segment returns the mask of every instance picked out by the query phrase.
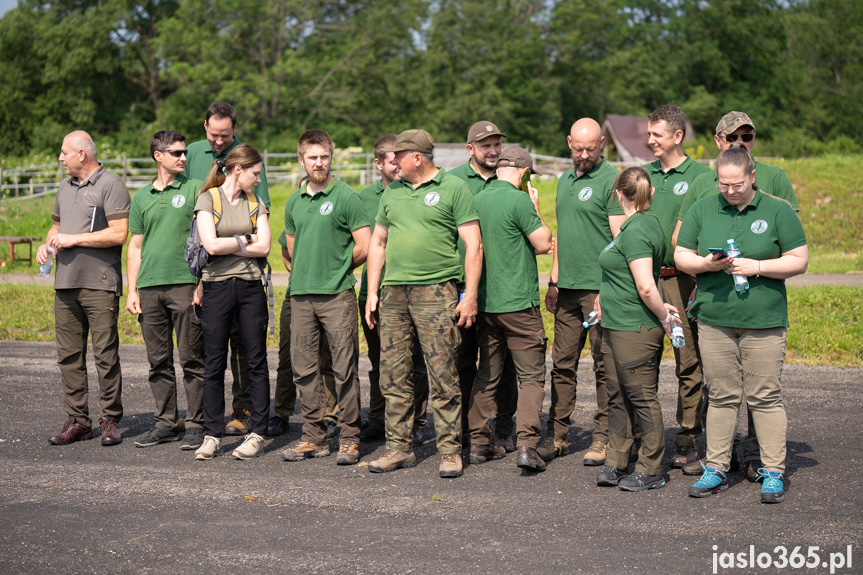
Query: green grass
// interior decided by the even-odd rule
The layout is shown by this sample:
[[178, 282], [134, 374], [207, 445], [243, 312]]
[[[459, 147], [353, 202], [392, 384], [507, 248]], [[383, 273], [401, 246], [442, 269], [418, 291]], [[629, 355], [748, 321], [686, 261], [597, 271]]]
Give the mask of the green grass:
[[[788, 288], [791, 327], [788, 332], [787, 363], [837, 366], [863, 366], [863, 350], [859, 343], [863, 336], [863, 287], [807, 286]], [[53, 291], [50, 287], [12, 284], [0, 284], [0, 340], [41, 341], [54, 341]], [[125, 298], [121, 298], [119, 328], [121, 343], [143, 344], [137, 319], [124, 310]], [[549, 351], [553, 342], [553, 316], [543, 308], [543, 322], [549, 341]], [[275, 301], [277, 319], [284, 299], [284, 291], [278, 290]], [[275, 336], [268, 336], [268, 348], [278, 348], [278, 325]], [[664, 359], [673, 358], [670, 345], [666, 345]], [[365, 342], [361, 336], [361, 346], [365, 354]], [[540, 294], [544, 298], [546, 289], [542, 289]]]

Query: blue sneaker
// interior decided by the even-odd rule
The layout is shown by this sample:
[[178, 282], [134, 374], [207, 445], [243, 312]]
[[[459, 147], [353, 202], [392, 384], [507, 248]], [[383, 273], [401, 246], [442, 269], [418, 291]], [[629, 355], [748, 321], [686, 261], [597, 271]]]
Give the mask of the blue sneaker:
[[781, 473], [777, 471], [770, 471], [763, 468], [758, 469], [759, 477], [762, 481], [761, 500], [762, 503], [781, 503], [784, 499], [790, 483], [788, 479]]
[[727, 478], [725, 473], [717, 470], [713, 467], [707, 467], [702, 464], [703, 473], [700, 479], [689, 488], [689, 497], [703, 498], [728, 489]]

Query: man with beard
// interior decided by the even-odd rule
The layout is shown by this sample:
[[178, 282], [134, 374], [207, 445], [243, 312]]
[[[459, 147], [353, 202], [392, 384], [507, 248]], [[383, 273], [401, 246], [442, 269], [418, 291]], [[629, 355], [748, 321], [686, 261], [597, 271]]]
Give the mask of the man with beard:
[[574, 123], [566, 139], [575, 165], [560, 177], [557, 188], [556, 207], [558, 233], [548, 291], [545, 299], [546, 307], [555, 316], [554, 339], [552, 351], [551, 402], [545, 440], [536, 452], [547, 462], [569, 452], [567, 437], [576, 400], [577, 369], [581, 352], [589, 335], [594, 367], [597, 406], [591, 443], [583, 457], [583, 465], [604, 465], [608, 433], [608, 399], [604, 358], [608, 351], [603, 343], [601, 324], [597, 323], [586, 329], [581, 325], [593, 310], [601, 282], [601, 272], [597, 257], [619, 232], [625, 217], [621, 208], [614, 200], [613, 184], [619, 172], [600, 155], [604, 144], [600, 126], [594, 119], [582, 118]]
[[[450, 173], [466, 182], [474, 197], [497, 180], [496, 169], [502, 150], [501, 139], [507, 135], [502, 133], [494, 123], [487, 121], [479, 121], [472, 125], [468, 132], [466, 148], [471, 158], [468, 162], [454, 169]], [[508, 348], [505, 352], [504, 370], [497, 388], [498, 413], [495, 418], [495, 435], [494, 444], [502, 453], [514, 451], [515, 447], [512, 437], [513, 431], [513, 419], [517, 406], [518, 387], [515, 367]], [[477, 324], [468, 328], [460, 327], [461, 343], [458, 350], [457, 370], [465, 406], [463, 413], [463, 438], [466, 446], [469, 438], [468, 411], [468, 403], [477, 371], [477, 363], [479, 348], [477, 341]], [[464, 245], [459, 241], [459, 252], [464, 261]], [[459, 289], [463, 291], [464, 286], [460, 284]]]
[[356, 283], [352, 270], [365, 262], [371, 233], [364, 207], [357, 193], [330, 172], [334, 145], [327, 131], [313, 129], [303, 133], [297, 142], [298, 158], [311, 180], [289, 198], [285, 208], [285, 227], [287, 250], [291, 265], [291, 356], [294, 379], [299, 395], [303, 420], [302, 436], [299, 441], [281, 453], [283, 460], [294, 461], [329, 455], [324, 418], [326, 406], [322, 380], [318, 375], [321, 336], [324, 332], [330, 347], [337, 399], [339, 406], [340, 447], [336, 463], [340, 465], [355, 465], [359, 459], [360, 412], [358, 366], [359, 349], [358, 328], [358, 303], [352, 286]]
[[[234, 134], [237, 123], [237, 113], [231, 105], [224, 102], [215, 102], [210, 105], [205, 114], [204, 126], [207, 139], [189, 144], [187, 152], [187, 160], [184, 173], [188, 178], [205, 181], [214, 161], [224, 160], [227, 154], [242, 143]], [[232, 416], [225, 429], [225, 435], [243, 435], [248, 434], [251, 414], [251, 401], [248, 389], [248, 378], [242, 340], [236, 318], [230, 334], [232, 385]], [[266, 207], [270, 207], [266, 172], [264, 168], [260, 174], [261, 182], [255, 187], [255, 193], [262, 201]]]

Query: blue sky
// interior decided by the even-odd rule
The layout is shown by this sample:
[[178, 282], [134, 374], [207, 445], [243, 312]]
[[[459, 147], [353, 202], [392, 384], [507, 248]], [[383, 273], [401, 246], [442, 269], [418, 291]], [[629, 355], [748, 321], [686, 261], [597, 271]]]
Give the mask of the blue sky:
[[17, 0], [0, 0], [0, 15], [4, 14], [8, 10], [17, 6]]

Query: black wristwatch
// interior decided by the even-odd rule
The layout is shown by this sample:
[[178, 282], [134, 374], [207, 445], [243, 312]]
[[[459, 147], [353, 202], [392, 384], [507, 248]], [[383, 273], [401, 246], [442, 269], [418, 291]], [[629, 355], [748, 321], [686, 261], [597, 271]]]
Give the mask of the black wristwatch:
[[253, 239], [251, 234], [245, 234], [245, 238], [247, 243], [246, 245], [248, 245], [253, 242], [252, 241]]

